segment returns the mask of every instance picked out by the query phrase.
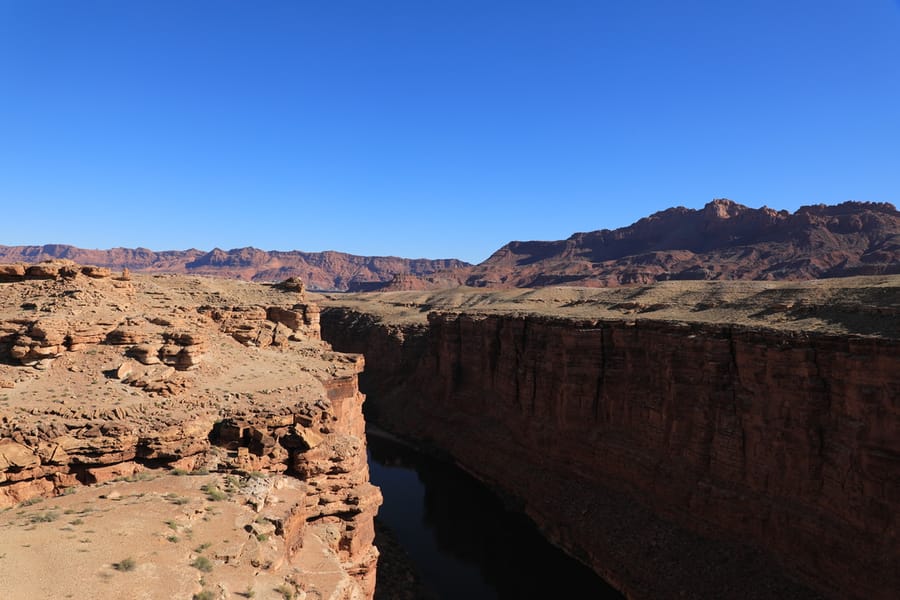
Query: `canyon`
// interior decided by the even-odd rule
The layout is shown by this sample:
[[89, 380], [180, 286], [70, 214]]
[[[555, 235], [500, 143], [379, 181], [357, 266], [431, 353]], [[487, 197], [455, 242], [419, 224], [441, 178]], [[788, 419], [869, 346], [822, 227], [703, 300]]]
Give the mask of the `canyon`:
[[[497, 492], [506, 505], [528, 516], [545, 536], [631, 598], [892, 598], [900, 585], [900, 351], [900, 274], [797, 281], [664, 281], [649, 285], [489, 290], [479, 288], [313, 295], [298, 278], [270, 284], [186, 275], [140, 274], [55, 259], [35, 264], [0, 264], [0, 469], [1, 589], [23, 597], [114, 598], [140, 590], [150, 598], [294, 597], [363, 600], [375, 594], [377, 560], [373, 525], [382, 495], [369, 481], [365, 429], [367, 420], [460, 467]], [[68, 565], [54, 577], [55, 562]]]
[[880, 276], [797, 282], [673, 282], [601, 290], [584, 288], [493, 291], [472, 289], [327, 296], [322, 302], [322, 335], [338, 350], [365, 354], [367, 363], [360, 387], [368, 395], [367, 419], [458, 463], [532, 518], [547, 536], [632, 598], [753, 598], [892, 598], [900, 587], [900, 542], [897, 528], [900, 488], [900, 276]]
[[0, 504], [3, 541], [0, 545], [0, 587], [8, 597], [111, 598], [223, 598], [227, 597], [369, 599], [373, 597], [377, 562], [373, 518], [382, 499], [379, 490], [369, 483], [361, 393], [356, 385], [363, 358], [334, 352], [319, 336], [319, 307], [307, 297], [297, 279], [273, 285], [170, 275], [138, 275], [64, 261], [0, 265]]

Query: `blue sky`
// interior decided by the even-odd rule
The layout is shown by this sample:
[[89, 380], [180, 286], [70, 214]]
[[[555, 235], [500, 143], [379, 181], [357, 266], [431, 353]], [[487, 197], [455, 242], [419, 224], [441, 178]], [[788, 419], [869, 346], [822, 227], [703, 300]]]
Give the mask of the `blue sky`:
[[0, 245], [68, 243], [84, 247], [142, 246], [157, 249], [257, 247], [481, 261], [508, 240], [561, 239], [574, 232], [619, 227], [674, 204], [698, 208], [713, 198], [728, 197], [750, 206], [794, 209], [803, 204], [864, 200], [897, 202], [900, 188], [900, 3], [892, 0], [561, 0], [531, 1], [445, 0], [197, 1], [175, 0], [0, 0]]

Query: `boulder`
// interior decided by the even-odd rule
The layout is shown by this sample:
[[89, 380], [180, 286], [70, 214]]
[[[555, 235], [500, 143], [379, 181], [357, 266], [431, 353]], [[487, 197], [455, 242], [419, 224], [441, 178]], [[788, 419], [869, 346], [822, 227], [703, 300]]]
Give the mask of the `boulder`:
[[106, 278], [111, 277], [111, 270], [108, 268], [88, 265], [81, 268], [81, 273], [89, 277], [97, 279]]
[[0, 471], [15, 470], [25, 469], [40, 466], [40, 459], [31, 448], [18, 443], [10, 439], [2, 439], [0, 442]]
[[25, 266], [20, 264], [0, 264], [0, 281], [7, 281], [20, 279], [24, 278], [26, 271]]
[[152, 365], [160, 363], [159, 354], [162, 345], [158, 345], [150, 343], [146, 343], [144, 344], [140, 344], [132, 348], [128, 353], [131, 356], [144, 365]]

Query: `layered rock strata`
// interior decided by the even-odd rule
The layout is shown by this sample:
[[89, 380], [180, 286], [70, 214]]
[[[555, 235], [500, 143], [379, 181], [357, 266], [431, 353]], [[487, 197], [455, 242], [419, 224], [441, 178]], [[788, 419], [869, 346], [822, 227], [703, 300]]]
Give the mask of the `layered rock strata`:
[[[287, 475], [296, 481], [293, 505], [274, 532], [283, 539], [284, 565], [299, 567], [305, 545], [329, 552], [345, 574], [338, 589], [315, 589], [322, 597], [356, 599], [373, 597], [377, 556], [373, 543], [373, 518], [382, 497], [368, 481], [362, 402], [356, 379], [363, 366], [362, 357], [337, 354], [319, 339], [318, 308], [298, 292], [270, 286], [174, 276], [115, 278], [104, 272], [64, 262], [38, 265], [41, 277], [13, 274], [0, 287], [0, 507], [66, 493], [74, 486], [102, 483], [164, 468], [241, 475]], [[295, 577], [297, 590], [313, 591]], [[264, 499], [254, 509], [265, 510]]]
[[[363, 389], [369, 394], [373, 418], [380, 424], [445, 452], [483, 480], [513, 497], [550, 537], [633, 597], [815, 597], [783, 576], [783, 568], [827, 596], [838, 598], [892, 598], [900, 587], [900, 404], [900, 340], [890, 316], [900, 307], [900, 282], [895, 278], [866, 290], [862, 279], [842, 290], [812, 289], [813, 295], [842, 297], [848, 305], [862, 298], [854, 310], [814, 310], [800, 301], [811, 289], [758, 287], [742, 301], [736, 292], [724, 303], [724, 286], [710, 287], [706, 296], [695, 283], [695, 302], [678, 313], [669, 297], [661, 299], [663, 319], [636, 313], [642, 295], [660, 295], [658, 289], [632, 290], [630, 308], [603, 296], [555, 299], [549, 290], [529, 312], [516, 303], [498, 309], [492, 296], [459, 295], [468, 312], [430, 313], [426, 323], [389, 313], [399, 305], [426, 311], [438, 300], [391, 294], [352, 303], [354, 310], [332, 306], [323, 313], [323, 334], [339, 349], [365, 353], [369, 360]], [[549, 316], [581, 303], [581, 311], [565, 318]], [[666, 289], [684, 298], [685, 290], [671, 285]], [[769, 310], [756, 310], [767, 297]]]

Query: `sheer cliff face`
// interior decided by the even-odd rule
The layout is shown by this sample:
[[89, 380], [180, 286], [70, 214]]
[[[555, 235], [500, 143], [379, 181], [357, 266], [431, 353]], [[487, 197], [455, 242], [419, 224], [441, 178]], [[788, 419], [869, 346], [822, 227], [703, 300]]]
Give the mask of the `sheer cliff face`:
[[[522, 500], [526, 512], [552, 537], [620, 587], [639, 596], [678, 592], [665, 586], [693, 585], [661, 573], [662, 584], [645, 581], [657, 576], [651, 563], [642, 574], [638, 562], [650, 562], [662, 540], [652, 531], [634, 531], [643, 537], [629, 557], [610, 547], [635, 502], [671, 522], [708, 537], [740, 542], [759, 548], [824, 593], [841, 597], [888, 598], [900, 587], [900, 540], [897, 533], [900, 499], [900, 342], [893, 339], [819, 335], [722, 325], [621, 320], [617, 322], [506, 315], [430, 314], [427, 328], [390, 328], [355, 312], [328, 309], [323, 334], [339, 348], [364, 352], [371, 357], [365, 388], [379, 423], [448, 451], [468, 469]], [[726, 568], [727, 558], [712, 557], [713, 564]], [[407, 382], [398, 393], [390, 390], [399, 381]]]

